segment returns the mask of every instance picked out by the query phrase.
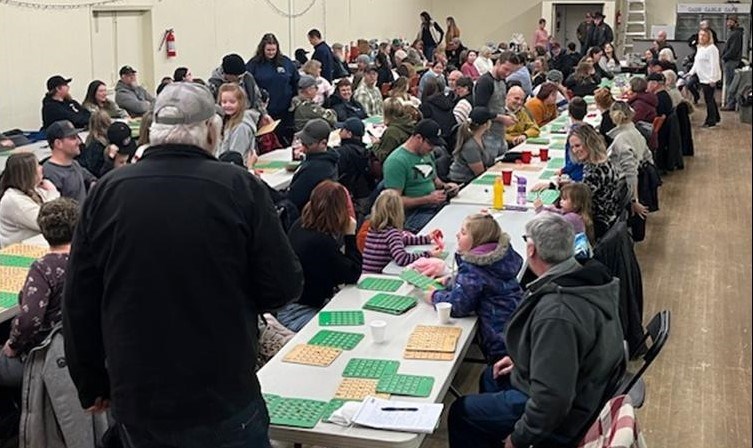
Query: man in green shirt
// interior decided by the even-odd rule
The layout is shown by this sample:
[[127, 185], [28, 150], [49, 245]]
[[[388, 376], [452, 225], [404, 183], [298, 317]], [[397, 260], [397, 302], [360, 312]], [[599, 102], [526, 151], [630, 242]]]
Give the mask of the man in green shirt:
[[446, 183], [437, 177], [434, 159], [432, 152], [434, 146], [444, 146], [440, 127], [434, 120], [424, 119], [417, 124], [410, 138], [388, 156], [383, 165], [384, 187], [395, 190], [401, 194], [406, 213], [405, 229], [416, 232], [425, 226], [442, 206], [447, 202], [448, 196], [452, 196], [457, 193], [459, 186], [453, 183]]

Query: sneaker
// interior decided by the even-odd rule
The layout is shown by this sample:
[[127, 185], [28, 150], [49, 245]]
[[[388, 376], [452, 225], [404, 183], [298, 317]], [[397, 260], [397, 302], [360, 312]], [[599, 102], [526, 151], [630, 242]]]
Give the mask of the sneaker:
[[716, 123], [712, 124], [708, 123], [705, 123], [701, 126], [704, 128], [711, 128], [716, 126]]

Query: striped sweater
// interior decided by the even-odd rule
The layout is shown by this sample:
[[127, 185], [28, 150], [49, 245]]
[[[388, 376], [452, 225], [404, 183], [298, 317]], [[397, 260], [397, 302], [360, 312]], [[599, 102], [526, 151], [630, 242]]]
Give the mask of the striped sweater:
[[405, 249], [405, 245], [420, 245], [431, 244], [431, 238], [428, 236], [418, 236], [414, 235], [409, 232], [400, 230], [396, 228], [390, 228], [380, 231], [369, 229], [366, 239], [362, 266], [363, 272], [372, 273], [381, 273], [384, 268], [393, 260], [400, 266], [405, 266], [422, 257], [430, 257], [430, 252], [408, 253]]

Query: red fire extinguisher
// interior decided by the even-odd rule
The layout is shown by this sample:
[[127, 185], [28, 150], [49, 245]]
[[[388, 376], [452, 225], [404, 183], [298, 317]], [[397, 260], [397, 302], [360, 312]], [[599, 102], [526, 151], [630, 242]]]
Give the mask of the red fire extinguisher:
[[174, 31], [175, 30], [171, 29], [166, 30], [159, 48], [158, 51], [160, 51], [164, 45], [166, 49], [166, 54], [168, 58], [176, 57], [177, 56]]

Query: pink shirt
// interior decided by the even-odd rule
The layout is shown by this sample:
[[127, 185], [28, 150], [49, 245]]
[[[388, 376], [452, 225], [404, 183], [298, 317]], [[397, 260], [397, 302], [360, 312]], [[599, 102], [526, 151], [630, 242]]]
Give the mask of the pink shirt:
[[548, 48], [549, 41], [549, 37], [548, 33], [545, 29], [543, 30], [537, 28], [534, 34], [534, 47], [539, 46], [546, 48]]
[[477, 68], [472, 64], [468, 62], [467, 62], [462, 65], [461, 70], [464, 76], [470, 77], [474, 82], [480, 77], [480, 75]]

